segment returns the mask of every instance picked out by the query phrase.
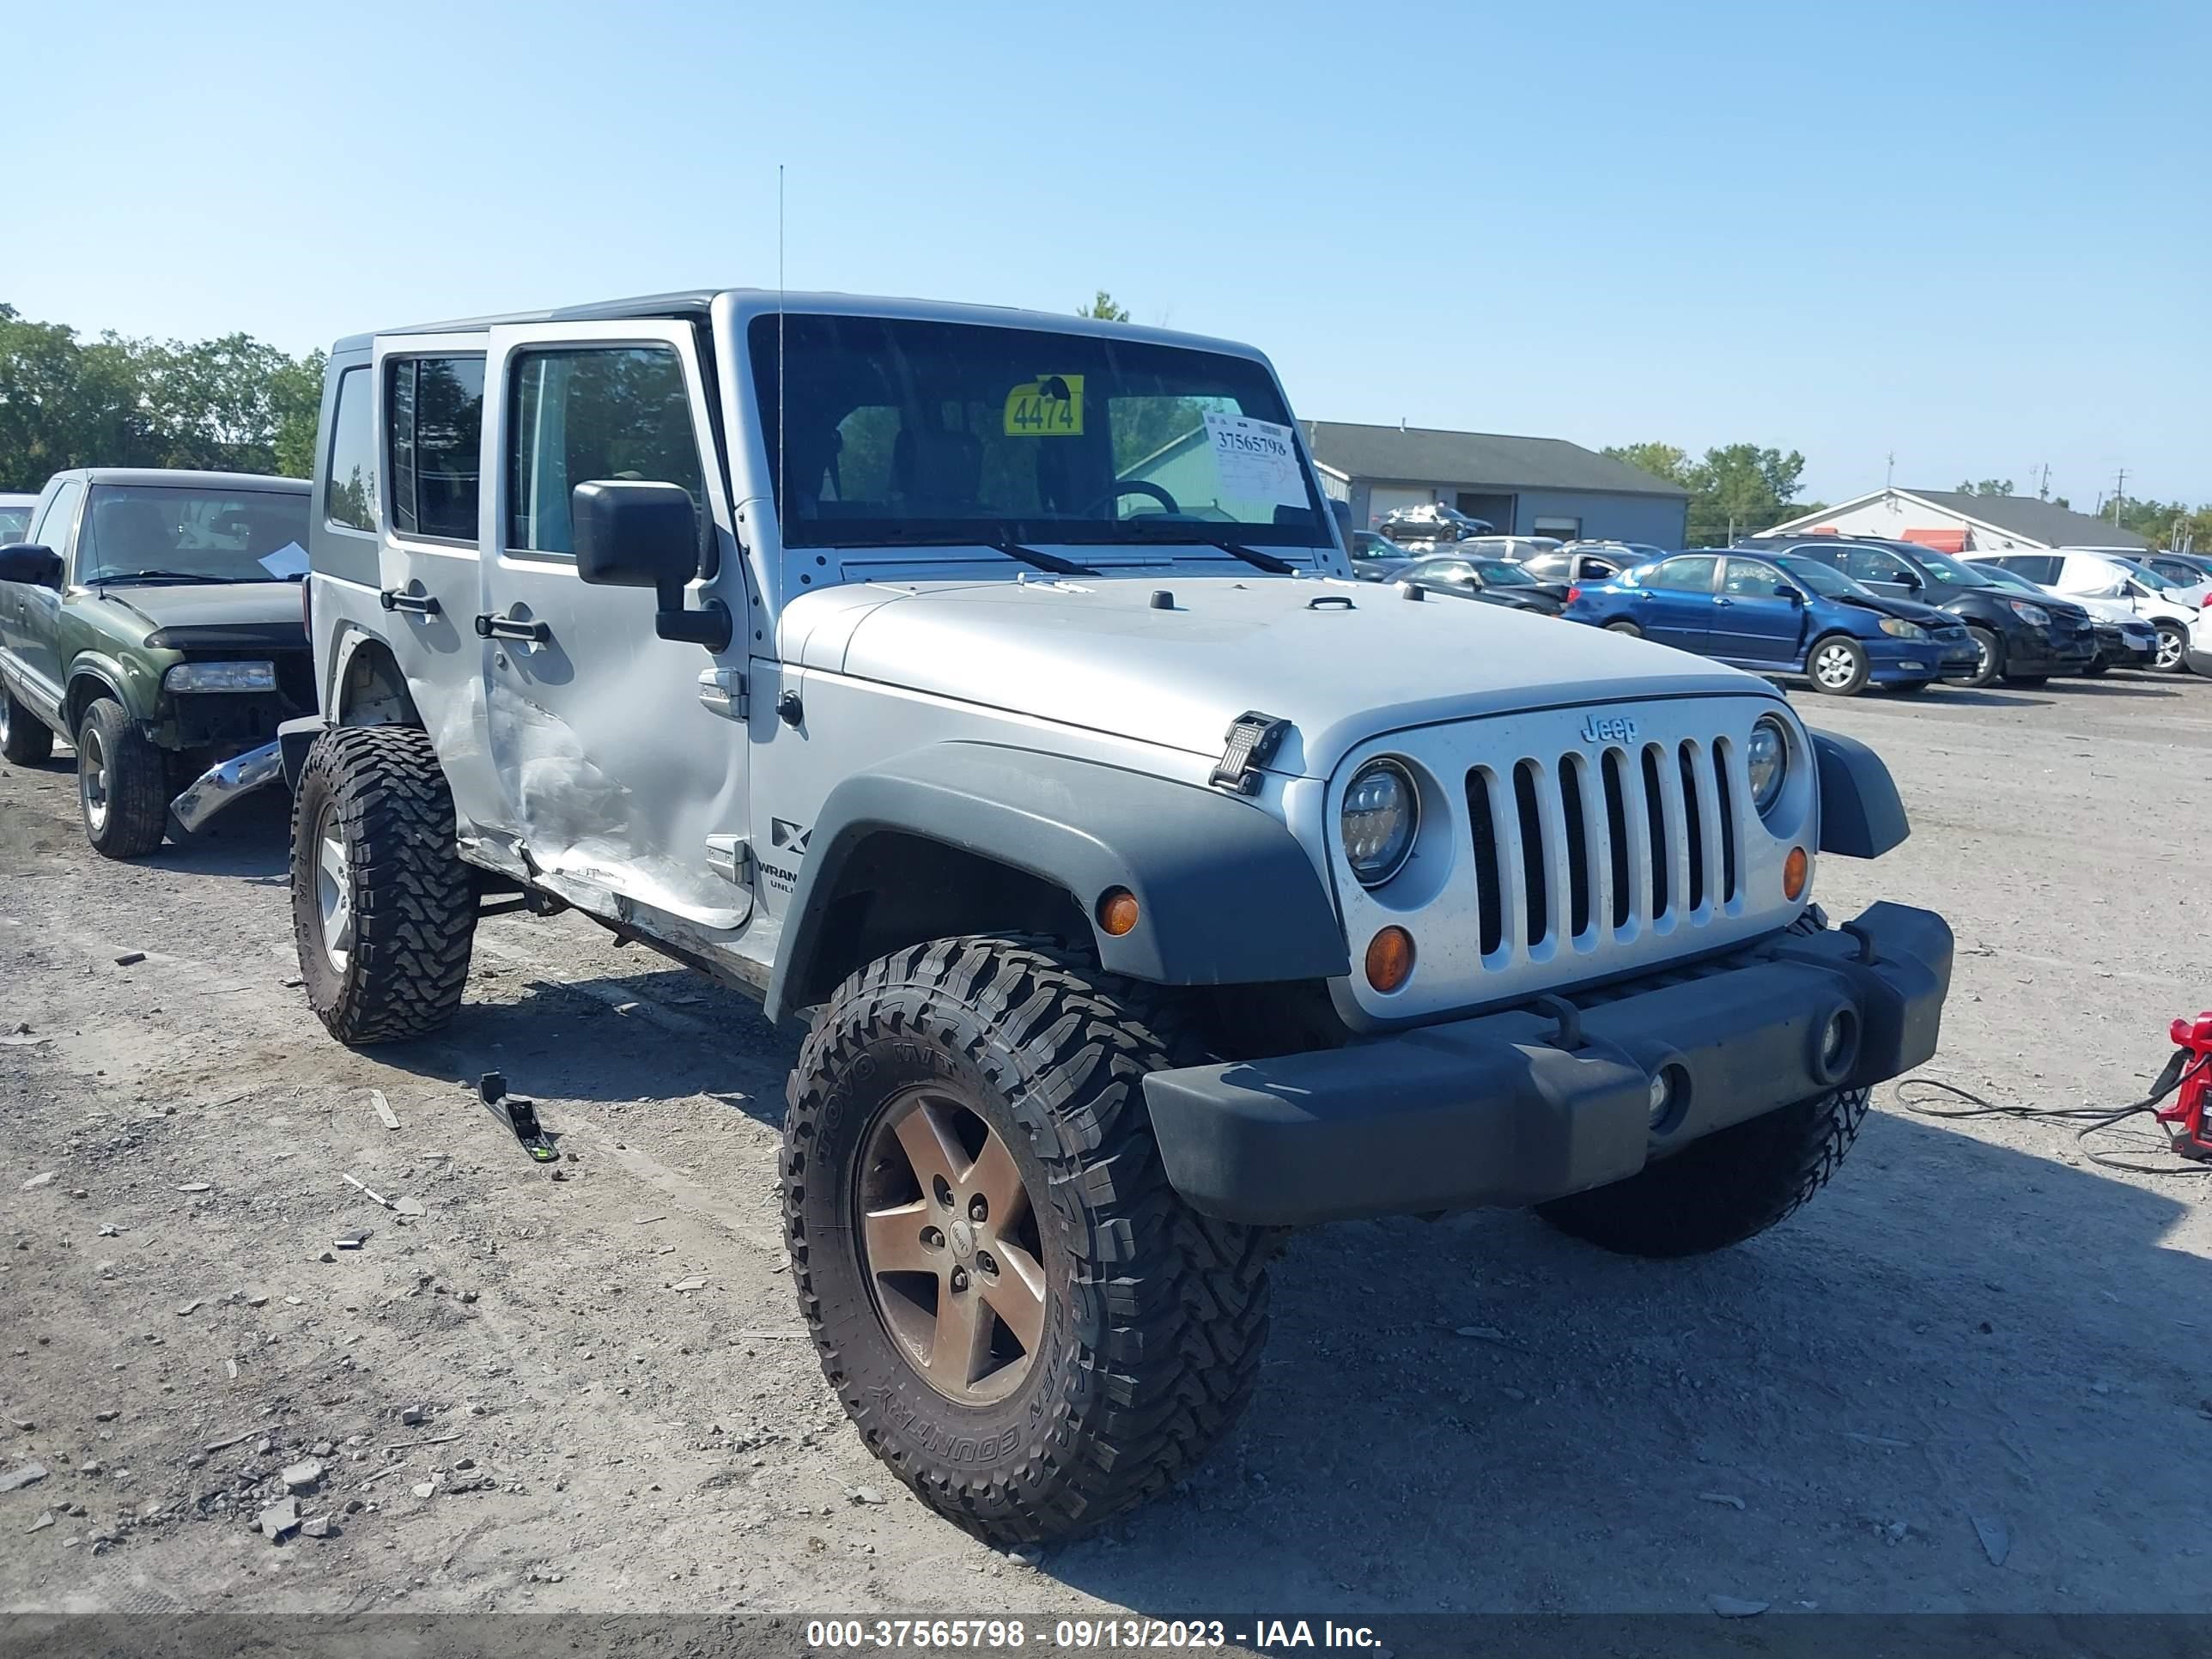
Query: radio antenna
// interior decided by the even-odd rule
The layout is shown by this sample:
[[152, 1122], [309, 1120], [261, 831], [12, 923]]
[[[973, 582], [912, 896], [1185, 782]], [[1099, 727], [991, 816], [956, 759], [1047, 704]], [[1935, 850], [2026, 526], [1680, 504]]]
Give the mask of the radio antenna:
[[785, 454], [786, 450], [785, 370], [785, 166], [778, 164], [778, 282], [777, 423], [778, 442], [775, 509], [780, 527], [790, 509], [786, 493]]

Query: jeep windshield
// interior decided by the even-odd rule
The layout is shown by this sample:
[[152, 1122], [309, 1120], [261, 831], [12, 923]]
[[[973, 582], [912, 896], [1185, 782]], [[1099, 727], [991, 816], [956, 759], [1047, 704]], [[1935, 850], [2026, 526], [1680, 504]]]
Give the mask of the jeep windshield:
[[307, 567], [308, 495], [305, 493], [185, 486], [94, 485], [76, 554], [76, 580], [84, 585], [133, 581], [261, 582], [303, 577]]
[[784, 544], [794, 547], [1075, 545], [1086, 547], [1176, 545], [1231, 564], [1226, 547], [1318, 550], [1332, 544], [1326, 509], [1314, 490], [1278, 388], [1262, 364], [1236, 356], [1095, 334], [885, 318], [794, 313], [755, 319], [748, 342]]

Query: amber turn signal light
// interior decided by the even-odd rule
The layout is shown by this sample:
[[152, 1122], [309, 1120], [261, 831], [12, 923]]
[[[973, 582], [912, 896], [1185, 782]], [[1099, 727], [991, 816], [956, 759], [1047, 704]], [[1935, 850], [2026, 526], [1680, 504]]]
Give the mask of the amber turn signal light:
[[1127, 935], [1136, 927], [1140, 909], [1136, 896], [1126, 888], [1113, 887], [1101, 896], [1097, 908], [1098, 924], [1108, 935], [1117, 938]]
[[1783, 884], [1785, 898], [1791, 902], [1796, 901], [1804, 892], [1808, 879], [1809, 860], [1804, 849], [1800, 847], [1792, 848], [1786, 859], [1783, 876]]
[[1376, 991], [1386, 994], [1396, 992], [1407, 981], [1414, 963], [1414, 943], [1407, 929], [1395, 925], [1383, 927], [1372, 938], [1365, 953], [1365, 972], [1370, 983]]

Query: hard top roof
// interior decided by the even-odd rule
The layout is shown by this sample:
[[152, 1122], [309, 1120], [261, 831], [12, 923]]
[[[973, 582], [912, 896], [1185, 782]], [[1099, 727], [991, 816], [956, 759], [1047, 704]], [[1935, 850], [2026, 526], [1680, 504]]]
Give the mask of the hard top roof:
[[304, 479], [228, 471], [171, 469], [95, 467], [70, 469], [55, 474], [54, 478], [73, 478], [92, 485], [125, 485], [148, 487], [215, 489], [237, 489], [306, 494], [310, 490], [309, 482]]

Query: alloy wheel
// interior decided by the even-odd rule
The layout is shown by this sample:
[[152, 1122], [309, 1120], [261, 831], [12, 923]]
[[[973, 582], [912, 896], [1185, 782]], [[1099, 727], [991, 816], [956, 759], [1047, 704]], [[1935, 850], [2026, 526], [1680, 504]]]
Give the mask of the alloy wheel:
[[890, 1102], [872, 1133], [860, 1165], [858, 1249], [878, 1315], [902, 1355], [933, 1389], [961, 1404], [981, 1407], [1006, 1398], [1030, 1374], [1048, 1324], [1048, 1297], [1035, 1207], [1018, 1163], [1006, 1140], [973, 1109], [945, 1091], [913, 1089]]
[[79, 733], [77, 766], [80, 796], [88, 825], [96, 836], [105, 829], [110, 808], [110, 793], [104, 744], [96, 726], [88, 720]]
[[1832, 644], [1816, 654], [1814, 667], [1815, 677], [1823, 686], [1834, 690], [1849, 684], [1856, 675], [1856, 665], [1850, 650], [1840, 645]]
[[2185, 637], [2177, 630], [2161, 629], [2158, 632], [2157, 653], [2154, 663], [2155, 668], [2162, 672], [2171, 671], [2181, 664], [2185, 645]]
[[343, 975], [348, 968], [355, 934], [349, 860], [335, 801], [325, 807], [319, 821], [314, 839], [316, 862], [314, 875], [320, 946], [332, 971]]

